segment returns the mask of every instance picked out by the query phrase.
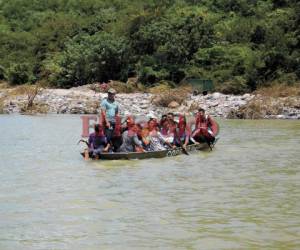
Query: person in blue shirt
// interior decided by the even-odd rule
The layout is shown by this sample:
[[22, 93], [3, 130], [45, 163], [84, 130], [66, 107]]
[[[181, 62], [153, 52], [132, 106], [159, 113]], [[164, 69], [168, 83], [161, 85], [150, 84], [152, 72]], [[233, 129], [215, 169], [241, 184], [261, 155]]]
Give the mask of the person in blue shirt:
[[105, 133], [107, 137], [108, 142], [112, 143], [111, 142], [113, 134], [113, 130], [115, 129], [116, 121], [116, 116], [118, 115], [119, 111], [119, 105], [115, 100], [116, 90], [112, 88], [111, 87], [108, 91], [108, 97], [102, 100], [101, 105], [101, 114], [102, 112], [105, 116], [105, 120], [106, 126]]

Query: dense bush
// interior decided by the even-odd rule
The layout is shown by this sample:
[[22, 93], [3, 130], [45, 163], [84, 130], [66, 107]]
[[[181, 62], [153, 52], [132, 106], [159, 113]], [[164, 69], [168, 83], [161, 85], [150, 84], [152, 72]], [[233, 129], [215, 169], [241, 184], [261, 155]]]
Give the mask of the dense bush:
[[110, 79], [125, 79], [127, 75], [128, 63], [128, 47], [126, 41], [123, 39], [112, 35], [108, 33], [100, 32], [102, 33], [97, 33], [91, 36], [89, 35], [77, 36], [66, 43], [64, 51], [60, 53], [57, 57], [45, 64], [45, 72], [49, 72], [48, 78], [55, 84], [61, 87], [70, 87], [74, 85], [81, 85], [95, 81], [104, 82]]
[[0, 65], [0, 80], [5, 80], [6, 78], [6, 71], [4, 67]]
[[29, 64], [23, 63], [19, 64], [12, 64], [10, 68], [8, 70], [8, 79], [10, 82], [10, 83], [18, 85], [18, 84], [22, 84], [26, 83], [30, 81], [33, 81], [33, 77], [32, 72], [30, 68]]
[[218, 89], [225, 92], [238, 93], [254, 90], [259, 86], [264, 86], [272, 82], [289, 83], [299, 81], [300, 77], [300, 2], [295, 0], [227, 0], [200, 1], [186, 0], [146, 0], [51, 0], [12, 0], [8, 1], [0, 1], [0, 79], [6, 78], [14, 85], [43, 79], [57, 86], [65, 88], [97, 81], [101, 82], [111, 79], [125, 81], [129, 72], [135, 72], [143, 83], [148, 86], [163, 80], [179, 83], [185, 76], [191, 76], [214, 80]]

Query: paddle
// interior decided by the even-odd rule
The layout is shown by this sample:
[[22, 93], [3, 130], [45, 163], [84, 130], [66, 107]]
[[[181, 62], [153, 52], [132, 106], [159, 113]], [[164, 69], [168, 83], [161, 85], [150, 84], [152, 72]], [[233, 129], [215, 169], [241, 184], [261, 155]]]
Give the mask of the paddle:
[[212, 143], [212, 147], [213, 149], [215, 145], [219, 139], [220, 138], [215, 138], [214, 142]]
[[[181, 145], [182, 151], [184, 154], [189, 155], [189, 154], [185, 148], [184, 149], [183, 145]], [[181, 142], [181, 144], [182, 144], [182, 143]]]
[[[81, 152], [81, 154], [84, 158], [86, 160], [90, 159], [89, 158], [89, 153], [87, 147], [82, 154]], [[89, 149], [90, 144], [89, 146], [89, 143], [85, 140], [82, 139], [78, 141], [77, 145], [81, 142], [85, 143]]]
[[189, 155], [189, 154], [185, 148], [184, 149], [183, 144], [181, 140], [179, 138], [180, 143], [180, 147], [181, 147], [183, 153], [187, 155]]
[[210, 143], [207, 139], [206, 136], [203, 136], [204, 140], [207, 144], [210, 150], [212, 151], [212, 148]]
[[88, 147], [90, 146], [88, 142], [85, 140], [82, 139], [78, 141], [77, 145], [81, 142], [85, 143]]

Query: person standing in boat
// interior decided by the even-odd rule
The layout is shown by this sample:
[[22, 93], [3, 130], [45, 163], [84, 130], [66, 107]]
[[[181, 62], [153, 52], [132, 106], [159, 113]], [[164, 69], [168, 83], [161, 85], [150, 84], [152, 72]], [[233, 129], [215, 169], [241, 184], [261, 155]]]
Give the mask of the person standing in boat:
[[104, 121], [105, 119], [105, 127], [106, 125], [105, 133], [107, 137], [108, 142], [112, 143], [111, 142], [112, 138], [114, 129], [115, 129], [116, 123], [116, 116], [118, 115], [119, 111], [119, 105], [115, 100], [116, 90], [112, 88], [111, 87], [108, 91], [108, 97], [102, 100], [101, 105], [101, 113], [103, 116]]
[[215, 136], [211, 128], [213, 123], [212, 120], [212, 119], [209, 115], [205, 114], [205, 110], [201, 108], [199, 108], [197, 113], [196, 116], [196, 120], [195, 129], [191, 136], [194, 140], [198, 142], [202, 142], [213, 143], [215, 140]]
[[107, 140], [106, 135], [105, 137], [103, 126], [97, 124], [94, 126], [94, 130], [95, 132], [89, 135], [88, 143], [89, 147], [85, 152], [85, 158], [86, 160], [90, 158], [88, 157], [91, 156], [94, 158], [99, 158], [99, 155], [103, 152], [108, 152], [110, 145]]
[[121, 117], [117, 114], [115, 118], [115, 125], [112, 136], [111, 141], [112, 151], [114, 152], [118, 152], [120, 147], [122, 144], [122, 134], [123, 130], [121, 121]]

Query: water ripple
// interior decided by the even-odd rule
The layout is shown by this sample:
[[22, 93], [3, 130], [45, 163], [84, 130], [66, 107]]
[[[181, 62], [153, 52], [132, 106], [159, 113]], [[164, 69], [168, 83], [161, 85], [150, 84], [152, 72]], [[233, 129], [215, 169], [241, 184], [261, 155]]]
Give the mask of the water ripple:
[[300, 121], [231, 121], [221, 120], [221, 138], [213, 152], [204, 152], [165, 159], [151, 159], [140, 161], [84, 162], [79, 154], [80, 148], [76, 144], [80, 134], [81, 125], [79, 116], [5, 116], [0, 116], [0, 132], [1, 136], [0, 153], [0, 249], [197, 249], [300, 249], [300, 237], [300, 161], [299, 157], [300, 129]]

